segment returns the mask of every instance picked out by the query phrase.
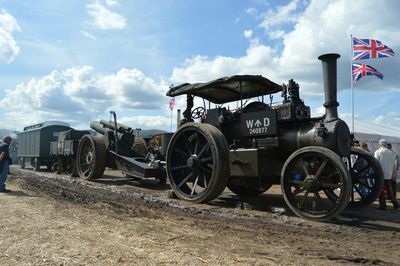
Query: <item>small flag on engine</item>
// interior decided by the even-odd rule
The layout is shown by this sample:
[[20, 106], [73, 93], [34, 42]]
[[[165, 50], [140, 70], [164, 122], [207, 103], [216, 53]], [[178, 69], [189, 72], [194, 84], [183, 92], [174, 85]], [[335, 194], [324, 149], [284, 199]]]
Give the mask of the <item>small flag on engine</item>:
[[171, 99], [169, 103], [169, 107], [171, 111], [174, 109], [175, 105], [175, 98], [174, 97], [172, 98]]

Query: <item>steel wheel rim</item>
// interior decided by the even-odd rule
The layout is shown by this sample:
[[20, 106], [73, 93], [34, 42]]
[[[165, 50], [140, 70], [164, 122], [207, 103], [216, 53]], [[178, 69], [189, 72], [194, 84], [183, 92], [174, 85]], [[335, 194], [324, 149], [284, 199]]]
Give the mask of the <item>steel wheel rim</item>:
[[205, 135], [201, 131], [194, 128], [188, 128], [185, 130], [181, 131], [178, 137], [173, 140], [171, 151], [170, 152], [169, 159], [170, 164], [168, 169], [170, 180], [180, 192], [191, 198], [199, 197], [205, 192], [212, 181], [216, 158], [216, 152], [212, 148]]
[[343, 208], [343, 201], [348, 202], [349, 194], [345, 186], [347, 185], [346, 178], [346, 173], [344, 167], [340, 167], [326, 155], [322, 153], [318, 153], [313, 151], [307, 151], [296, 155], [288, 164], [285, 168], [285, 172], [282, 187], [286, 199], [292, 210], [303, 217], [317, 220], [327, 218], [334, 216], [337, 212]]
[[95, 157], [95, 150], [94, 145], [90, 140], [88, 137], [83, 140], [80, 156], [79, 158], [80, 168], [81, 173], [87, 178], [91, 176], [92, 172], [94, 171]]

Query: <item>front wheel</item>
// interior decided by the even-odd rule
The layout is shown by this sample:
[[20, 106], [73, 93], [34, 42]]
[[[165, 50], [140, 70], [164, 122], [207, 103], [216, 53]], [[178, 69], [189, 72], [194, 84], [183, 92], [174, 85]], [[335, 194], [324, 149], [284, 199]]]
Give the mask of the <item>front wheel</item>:
[[322, 147], [311, 146], [302, 148], [294, 152], [286, 161], [283, 167], [281, 175], [281, 186], [283, 195], [286, 202], [291, 210], [302, 218], [318, 221], [322, 221], [327, 220], [336, 216], [344, 210], [348, 204], [350, 199], [352, 184], [351, 177], [342, 160], [337, 154], [330, 150]]

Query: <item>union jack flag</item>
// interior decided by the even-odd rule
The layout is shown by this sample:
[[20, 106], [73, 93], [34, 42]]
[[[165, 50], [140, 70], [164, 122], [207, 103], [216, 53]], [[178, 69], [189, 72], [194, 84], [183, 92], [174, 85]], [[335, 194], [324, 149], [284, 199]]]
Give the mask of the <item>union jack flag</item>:
[[393, 50], [387, 46], [383, 44], [378, 40], [370, 39], [360, 39], [353, 37], [353, 60], [369, 59], [378, 58], [390, 57], [395, 56], [395, 54]]
[[368, 75], [373, 75], [381, 79], [383, 79], [383, 74], [374, 68], [370, 66], [365, 64], [361, 64], [353, 63], [352, 66], [352, 72], [353, 82], [355, 83], [360, 79]]

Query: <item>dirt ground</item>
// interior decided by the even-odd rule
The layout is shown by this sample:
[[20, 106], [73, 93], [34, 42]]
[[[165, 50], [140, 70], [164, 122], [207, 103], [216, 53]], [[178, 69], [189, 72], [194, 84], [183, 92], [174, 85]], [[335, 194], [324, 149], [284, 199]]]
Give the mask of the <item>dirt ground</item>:
[[347, 211], [337, 219], [327, 223], [308, 222], [296, 217], [287, 210], [278, 189], [255, 199], [242, 200], [228, 192], [209, 204], [195, 205], [168, 198], [168, 188], [154, 189], [154, 181], [141, 185], [134, 181], [106, 177], [95, 183], [76, 180], [69, 181], [67, 177], [53, 177], [51, 173], [33, 173], [13, 168], [13, 174], [6, 184], [13, 192], [5, 194], [0, 192], [0, 265], [196, 265], [334, 265], [347, 264], [384, 265], [400, 265], [400, 210], [379, 211], [375, 209], [376, 205], [357, 211]]

